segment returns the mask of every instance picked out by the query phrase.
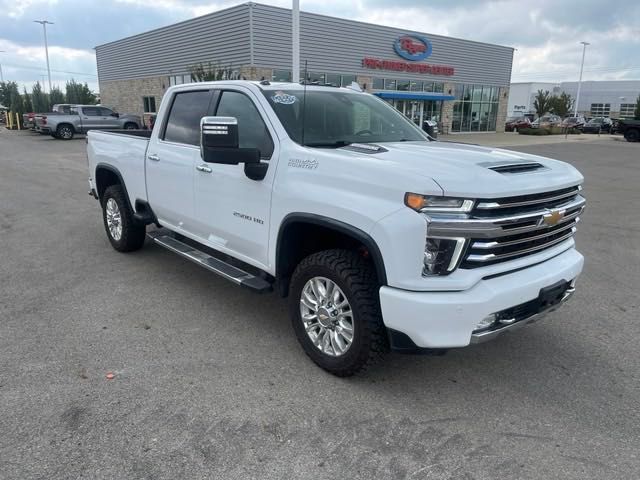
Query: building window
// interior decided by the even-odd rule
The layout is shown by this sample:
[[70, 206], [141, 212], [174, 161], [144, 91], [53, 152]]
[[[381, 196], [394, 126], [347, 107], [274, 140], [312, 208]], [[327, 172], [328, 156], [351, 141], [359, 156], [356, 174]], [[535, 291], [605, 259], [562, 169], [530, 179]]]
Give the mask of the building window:
[[443, 93], [444, 91], [444, 83], [440, 83], [436, 82], [434, 84], [433, 91], [439, 93]]
[[635, 103], [624, 103], [620, 104], [620, 117], [623, 118], [634, 118], [635, 109], [636, 105]]
[[422, 91], [423, 87], [423, 82], [421, 81], [411, 81], [410, 84], [410, 90], [413, 91]]
[[313, 83], [321, 85], [325, 84], [325, 73], [311, 72], [306, 73], [308, 77], [308, 81], [313, 84]]
[[191, 83], [192, 79], [190, 74], [186, 74], [182, 75], [174, 75], [169, 77], [169, 82], [170, 86], [178, 85], [186, 83]]
[[[495, 131], [496, 127], [498, 106], [498, 87], [482, 85], [456, 85], [455, 90], [455, 95], [456, 99], [453, 107], [452, 132], [476, 132]], [[434, 84], [434, 90], [440, 90], [442, 84]]]
[[398, 80], [397, 83], [397, 89], [401, 91], [408, 91], [410, 83], [409, 80]]
[[341, 86], [345, 87], [346, 86], [350, 86], [352, 83], [357, 81], [357, 79], [355, 75], [342, 75], [341, 78]]
[[287, 70], [274, 70], [272, 76], [272, 81], [277, 82], [291, 82], [291, 75], [292, 77], [291, 71]]
[[338, 87], [341, 86], [341, 76], [338, 74], [326, 74], [325, 80], [326, 84]]
[[610, 117], [610, 103], [593, 103], [590, 110], [591, 116], [596, 117]]
[[385, 91], [386, 90], [396, 90], [396, 80], [394, 79], [385, 79], [384, 84]]
[[373, 78], [373, 89], [376, 90], [383, 90], [384, 88], [384, 79], [380, 78]]
[[156, 106], [155, 97], [151, 96], [147, 96], [143, 97], [143, 109], [144, 113], [156, 113]]

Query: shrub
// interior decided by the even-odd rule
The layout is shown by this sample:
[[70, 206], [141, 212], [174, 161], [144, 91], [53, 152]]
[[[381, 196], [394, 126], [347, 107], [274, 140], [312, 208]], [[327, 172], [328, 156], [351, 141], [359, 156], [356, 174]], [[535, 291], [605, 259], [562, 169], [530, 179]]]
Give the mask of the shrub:
[[518, 130], [518, 133], [523, 135], [527, 135], [540, 136], [550, 135], [551, 133], [548, 129], [544, 128], [523, 128]]

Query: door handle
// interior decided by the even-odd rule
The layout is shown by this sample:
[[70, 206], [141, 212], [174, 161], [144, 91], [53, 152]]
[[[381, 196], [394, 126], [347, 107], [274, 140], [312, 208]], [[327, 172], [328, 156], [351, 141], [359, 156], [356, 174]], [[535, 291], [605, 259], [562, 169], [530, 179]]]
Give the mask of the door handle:
[[158, 162], [160, 159], [158, 155], [156, 154], [149, 154], [148, 157], [149, 160]]
[[200, 165], [196, 166], [196, 168], [198, 171], [206, 173], [211, 173], [212, 171], [213, 170], [209, 167], [205, 165]]

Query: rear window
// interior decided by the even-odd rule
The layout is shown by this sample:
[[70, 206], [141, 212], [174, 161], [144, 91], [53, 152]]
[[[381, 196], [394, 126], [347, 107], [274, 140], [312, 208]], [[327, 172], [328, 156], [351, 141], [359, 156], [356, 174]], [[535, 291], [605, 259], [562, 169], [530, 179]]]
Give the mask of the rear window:
[[164, 141], [193, 145], [199, 145], [199, 137], [200, 121], [202, 117], [206, 116], [209, 110], [209, 105], [211, 97], [211, 91], [207, 90], [201, 91], [192, 91], [177, 93], [174, 98], [168, 118], [164, 135]]

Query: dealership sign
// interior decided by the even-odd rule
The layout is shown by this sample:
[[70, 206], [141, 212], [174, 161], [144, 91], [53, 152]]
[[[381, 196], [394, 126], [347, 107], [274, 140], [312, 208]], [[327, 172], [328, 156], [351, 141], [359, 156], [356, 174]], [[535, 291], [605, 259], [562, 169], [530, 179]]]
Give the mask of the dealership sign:
[[398, 55], [410, 61], [418, 61], [423, 60], [431, 55], [432, 51], [432, 46], [430, 41], [424, 37], [416, 35], [405, 35], [398, 38], [394, 43], [394, 49]]
[[394, 49], [397, 55], [408, 61], [389, 60], [376, 58], [366, 57], [361, 61], [364, 68], [380, 70], [402, 71], [402, 72], [449, 76], [454, 75], [454, 67], [446, 65], [435, 65], [423, 63], [413, 63], [423, 60], [431, 55], [432, 51], [432, 44], [427, 38], [417, 35], [412, 34], [398, 37], [393, 44]]

